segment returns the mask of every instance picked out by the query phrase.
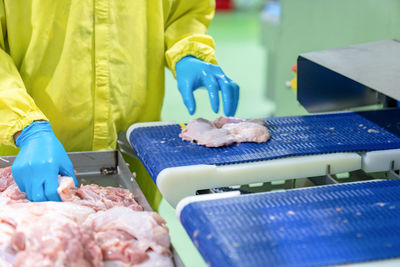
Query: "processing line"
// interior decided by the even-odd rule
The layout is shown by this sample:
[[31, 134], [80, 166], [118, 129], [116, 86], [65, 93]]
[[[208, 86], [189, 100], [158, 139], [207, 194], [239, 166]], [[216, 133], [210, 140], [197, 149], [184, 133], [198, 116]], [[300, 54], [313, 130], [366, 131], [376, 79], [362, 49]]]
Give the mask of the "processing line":
[[[178, 136], [182, 125], [175, 123], [143, 123], [132, 125], [127, 132], [126, 138], [167, 201], [176, 208], [178, 217], [195, 245], [207, 263], [212, 266], [318, 266], [365, 263], [399, 266], [400, 261], [400, 181], [400, 112], [396, 100], [400, 101], [400, 63], [396, 59], [400, 58], [400, 43], [394, 39], [342, 48], [301, 54], [298, 59], [298, 100], [309, 112], [331, 112], [304, 116], [269, 118], [264, 119], [272, 137], [270, 141], [261, 144], [247, 143], [219, 148], [207, 148], [183, 141]], [[279, 192], [266, 192], [249, 194], [242, 188], [254, 183], [270, 183], [276, 180], [299, 180], [305, 177], [317, 187], [291, 189]], [[376, 104], [382, 108], [366, 111], [336, 111], [340, 109]], [[349, 179], [339, 179], [342, 173], [349, 173]]]
[[[321, 176], [327, 174], [334, 174], [359, 170], [364, 170], [369, 172], [390, 171], [393, 163], [395, 168], [400, 167], [400, 128], [397, 128], [400, 116], [400, 108], [368, 112], [350, 112], [291, 117], [284, 117], [264, 119], [272, 137], [270, 141], [261, 144], [253, 143], [247, 143], [219, 148], [208, 148], [181, 140], [178, 135], [181, 130], [180, 125], [176, 124], [151, 123], [135, 125], [129, 129], [127, 133], [132, 146], [166, 200], [174, 207], [184, 197], [196, 194], [197, 190], [264, 182], [276, 180]], [[388, 164], [382, 164], [373, 159], [377, 157]], [[380, 121], [380, 124], [374, 123], [371, 119]], [[376, 154], [372, 151], [381, 151]]]

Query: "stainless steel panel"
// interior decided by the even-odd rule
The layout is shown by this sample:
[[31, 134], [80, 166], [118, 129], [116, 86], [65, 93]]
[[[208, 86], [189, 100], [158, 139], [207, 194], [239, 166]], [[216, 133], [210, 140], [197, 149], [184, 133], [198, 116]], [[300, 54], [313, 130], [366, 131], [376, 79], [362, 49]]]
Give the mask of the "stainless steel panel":
[[400, 42], [396, 40], [385, 40], [380, 41], [315, 52], [307, 53], [300, 55], [298, 59], [298, 101], [310, 112], [317, 112], [337, 110], [360, 106], [376, 104], [385, 104], [386, 97], [398, 100], [400, 100]]

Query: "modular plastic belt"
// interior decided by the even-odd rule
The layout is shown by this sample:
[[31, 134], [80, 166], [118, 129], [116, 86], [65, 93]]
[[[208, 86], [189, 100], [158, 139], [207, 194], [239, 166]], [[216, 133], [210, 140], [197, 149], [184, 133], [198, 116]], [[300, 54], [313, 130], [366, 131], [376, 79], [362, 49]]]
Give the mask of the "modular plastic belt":
[[207, 263], [212, 266], [320, 266], [379, 260], [400, 257], [400, 180], [388, 180], [324, 186], [280, 192], [263, 193], [211, 200], [193, 202], [183, 207], [177, 207], [181, 210], [180, 220], [194, 243]]
[[220, 165], [259, 161], [297, 156], [341, 152], [357, 152], [392, 149], [400, 148], [400, 109], [374, 111], [337, 113], [317, 115], [269, 118], [265, 120], [272, 137], [267, 143], [246, 143], [218, 148], [209, 148], [201, 146], [182, 140], [178, 136], [181, 130], [179, 124], [171, 125], [134, 128], [130, 133], [129, 138], [131, 145], [155, 182], [159, 173], [166, 168], [204, 164], [213, 165]]

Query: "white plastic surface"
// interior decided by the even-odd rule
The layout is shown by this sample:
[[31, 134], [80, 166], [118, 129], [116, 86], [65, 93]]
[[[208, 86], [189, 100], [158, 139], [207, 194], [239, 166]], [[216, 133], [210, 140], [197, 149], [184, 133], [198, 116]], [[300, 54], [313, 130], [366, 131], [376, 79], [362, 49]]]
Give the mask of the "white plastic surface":
[[330, 165], [330, 173], [333, 174], [357, 170], [361, 168], [361, 156], [356, 153], [335, 153], [333, 154], [328, 154], [296, 157], [247, 163], [218, 166], [212, 165], [196, 165], [170, 168], [162, 170], [157, 177], [157, 185], [166, 200], [174, 207], [185, 197], [195, 195], [196, 191], [198, 190], [237, 185], [248, 184], [298, 178], [313, 177], [327, 174], [327, 166]]
[[394, 163], [394, 170], [400, 170], [400, 149], [395, 149], [391, 150], [374, 151], [368, 152], [362, 154], [362, 169], [366, 172], [376, 172], [387, 171], [391, 170], [392, 160]]
[[400, 266], [400, 259], [398, 258], [394, 258], [396, 259], [390, 259], [378, 261], [364, 262], [351, 264], [341, 265], [338, 266], [342, 267], [346, 267], [350, 266], [355, 267], [378, 267], [376, 266], [383, 267], [396, 267]]

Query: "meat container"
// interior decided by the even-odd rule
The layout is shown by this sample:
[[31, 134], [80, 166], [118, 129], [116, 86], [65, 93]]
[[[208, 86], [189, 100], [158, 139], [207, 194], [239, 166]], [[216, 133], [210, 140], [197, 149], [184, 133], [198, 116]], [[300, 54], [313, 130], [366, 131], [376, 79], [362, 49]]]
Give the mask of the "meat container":
[[[80, 184], [96, 184], [102, 186], [112, 186], [125, 188], [132, 192], [137, 202], [143, 207], [145, 211], [153, 211], [124, 160], [120, 152], [116, 150], [112, 151], [100, 151], [78, 152], [72, 152], [68, 153], [69, 156], [74, 165], [74, 169], [78, 180]], [[0, 157], [0, 169], [12, 165], [15, 158], [14, 156], [8, 156], [6, 157]], [[172, 248], [174, 267], [182, 267], [184, 266], [176, 251]]]

